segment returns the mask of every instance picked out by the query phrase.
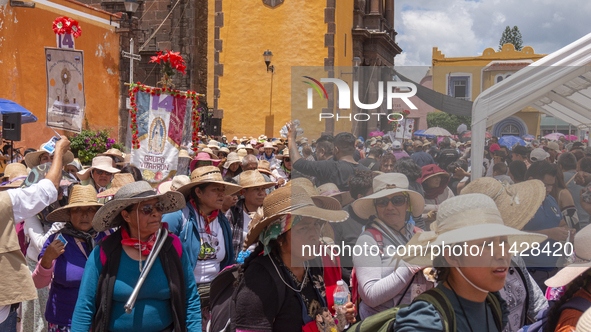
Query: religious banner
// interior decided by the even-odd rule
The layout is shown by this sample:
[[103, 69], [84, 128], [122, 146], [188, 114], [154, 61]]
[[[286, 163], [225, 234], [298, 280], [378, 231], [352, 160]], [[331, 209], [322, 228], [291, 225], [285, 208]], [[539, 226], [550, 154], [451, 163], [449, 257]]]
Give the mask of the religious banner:
[[73, 132], [80, 133], [82, 128], [84, 116], [85, 104], [83, 61], [83, 51], [79, 50], [75, 50], [54, 48], [45, 48], [46, 62], [47, 90], [47, 108], [46, 125], [52, 128], [65, 130]]
[[405, 138], [405, 130], [406, 126], [405, 125], [406, 119], [403, 119], [399, 121], [398, 120], [395, 133], [395, 137], [400, 139]]
[[[182, 92], [170, 89], [149, 87], [134, 83], [130, 88], [131, 111], [130, 111], [132, 139], [131, 163], [140, 169], [144, 179], [154, 185], [172, 178], [176, 174], [178, 163], [179, 151], [183, 137], [191, 135], [198, 124], [197, 110], [200, 106], [196, 92]], [[196, 134], [192, 134], [195, 140]]]

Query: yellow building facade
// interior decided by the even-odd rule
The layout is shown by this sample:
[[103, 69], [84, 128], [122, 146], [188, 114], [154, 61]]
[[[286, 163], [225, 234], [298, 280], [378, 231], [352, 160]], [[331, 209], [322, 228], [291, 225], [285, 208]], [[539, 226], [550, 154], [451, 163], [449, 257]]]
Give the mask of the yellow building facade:
[[[485, 49], [481, 56], [469, 57], [446, 57], [437, 47], [433, 48], [432, 64], [433, 72], [433, 89], [438, 92], [458, 98], [473, 101], [477, 98], [480, 93], [493, 85], [501, 82], [509, 77], [514, 73], [545, 56], [541, 54], [535, 54], [533, 48], [528, 46], [524, 47], [518, 52], [512, 44], [505, 44], [500, 51], [496, 51], [492, 48]], [[531, 135], [537, 136], [541, 134], [540, 129], [541, 113], [536, 109], [528, 107], [487, 129], [493, 136], [516, 135], [520, 136]]]
[[[334, 133], [352, 130], [352, 123], [347, 121], [330, 122], [319, 121], [317, 112], [313, 115], [306, 112], [292, 114], [292, 102], [305, 105], [306, 94], [292, 95], [292, 81], [307, 87], [301, 80], [292, 80], [292, 67], [313, 67], [319, 72], [316, 77], [332, 77], [351, 82], [353, 78], [350, 74], [354, 56], [370, 64], [369, 55], [365, 56], [363, 44], [354, 33], [362, 22], [358, 18], [375, 18], [378, 24], [394, 23], [378, 18], [387, 12], [393, 14], [394, 0], [373, 1], [333, 0], [254, 0], [250, 1], [234, 0], [209, 0], [208, 47], [208, 79], [207, 102], [215, 117], [223, 118], [222, 131], [229, 139], [234, 136], [257, 136], [264, 134], [270, 137], [278, 137], [280, 128], [292, 119], [299, 119], [306, 131], [304, 135], [309, 138], [319, 137], [322, 132]], [[328, 98], [321, 101], [324, 109], [337, 112], [334, 100], [337, 93], [327, 86]], [[268, 50], [274, 54], [271, 61], [272, 71], [268, 71], [262, 55]], [[391, 36], [396, 35], [389, 25], [383, 31], [391, 31]], [[395, 54], [386, 57], [392, 60]], [[349, 109], [341, 113], [346, 116]]]
[[53, 131], [45, 126], [46, 118], [46, 97], [47, 89], [44, 47], [56, 47], [56, 36], [52, 28], [52, 23], [57, 17], [66, 16], [78, 21], [82, 29], [82, 35], [75, 40], [75, 49], [84, 51], [84, 83], [86, 104], [85, 119], [91, 129], [111, 129], [112, 138], [117, 139], [119, 120], [118, 114], [119, 104], [119, 36], [115, 31], [115, 26], [109, 26], [110, 17], [119, 18], [111, 14], [74, 1], [65, 0], [35, 1], [35, 8], [12, 7], [8, 1], [0, 1], [0, 74], [5, 79], [0, 80], [0, 98], [14, 101], [33, 113], [38, 119], [37, 123], [22, 124], [21, 142], [15, 142], [14, 147], [37, 148], [54, 135]]

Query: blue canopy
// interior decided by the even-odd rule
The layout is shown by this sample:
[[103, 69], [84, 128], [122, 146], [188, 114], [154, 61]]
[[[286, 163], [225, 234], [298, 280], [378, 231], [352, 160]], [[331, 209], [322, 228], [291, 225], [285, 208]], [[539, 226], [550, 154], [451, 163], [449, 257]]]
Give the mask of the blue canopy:
[[535, 139], [535, 136], [533, 135], [526, 135], [521, 138], [525, 139]]
[[432, 138], [437, 136], [434, 135], [428, 135], [424, 134], [425, 130], [418, 130], [414, 132], [413, 135], [421, 137], [427, 137]]
[[23, 124], [36, 122], [38, 118], [29, 111], [23, 107], [16, 103], [12, 101], [4, 99], [0, 99], [0, 114], [13, 113], [21, 113], [21, 123]]
[[517, 143], [523, 146], [527, 145], [526, 144], [524, 140], [516, 136], [502, 136], [498, 141], [499, 145], [502, 145], [507, 146], [508, 150], [512, 150], [513, 145]]

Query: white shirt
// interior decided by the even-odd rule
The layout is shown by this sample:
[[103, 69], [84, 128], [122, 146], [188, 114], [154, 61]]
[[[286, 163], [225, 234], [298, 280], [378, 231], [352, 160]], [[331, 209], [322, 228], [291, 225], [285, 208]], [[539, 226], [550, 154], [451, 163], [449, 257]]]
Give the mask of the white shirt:
[[223, 234], [223, 230], [217, 218], [209, 224], [211, 234], [208, 234], [205, 230], [205, 220], [200, 216], [198, 216], [198, 228], [201, 241], [201, 250], [193, 272], [194, 272], [195, 280], [197, 284], [208, 283], [214, 279], [220, 271], [220, 264], [226, 256], [225, 248], [225, 243]]
[[26, 256], [30, 259], [34, 261], [38, 261], [38, 257], [42, 248], [49, 237], [51, 235], [58, 232], [65, 226], [65, 222], [54, 222], [49, 230], [46, 232], [41, 221], [39, 220], [37, 216], [35, 216], [25, 219], [24, 230], [25, 234], [29, 240], [29, 245], [27, 249]]
[[[58, 193], [55, 187], [51, 181], [47, 179], [43, 179], [39, 183], [34, 184], [27, 188], [23, 188], [11, 189], [7, 191], [11, 200], [13, 208], [13, 214], [15, 222], [24, 220], [35, 215], [40, 212], [51, 203], [57, 200]], [[5, 321], [10, 311], [10, 305], [0, 306], [0, 323]]]
[[[246, 239], [247, 233], [248, 235], [250, 221], [252, 220], [252, 219], [249, 213], [244, 209], [243, 212], [243, 238]], [[250, 250], [252, 253], [256, 247], [256, 243], [248, 247], [247, 250]]]

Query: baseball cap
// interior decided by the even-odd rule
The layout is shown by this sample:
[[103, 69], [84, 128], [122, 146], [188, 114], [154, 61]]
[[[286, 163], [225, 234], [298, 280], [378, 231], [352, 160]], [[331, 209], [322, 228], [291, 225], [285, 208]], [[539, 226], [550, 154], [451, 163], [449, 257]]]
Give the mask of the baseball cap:
[[543, 149], [541, 148], [536, 148], [531, 152], [530, 157], [530, 158], [533, 162], [545, 160], [546, 158], [550, 157], [550, 154]]
[[394, 141], [392, 144], [392, 148], [397, 149], [401, 149], [401, 143], [398, 141]]
[[547, 146], [548, 148], [553, 150], [555, 151], [559, 151], [560, 149], [558, 143], [554, 142], [549, 142]]
[[491, 144], [491, 145], [489, 149], [490, 152], [493, 153], [498, 150], [500, 150], [500, 146], [496, 143], [495, 143]]

